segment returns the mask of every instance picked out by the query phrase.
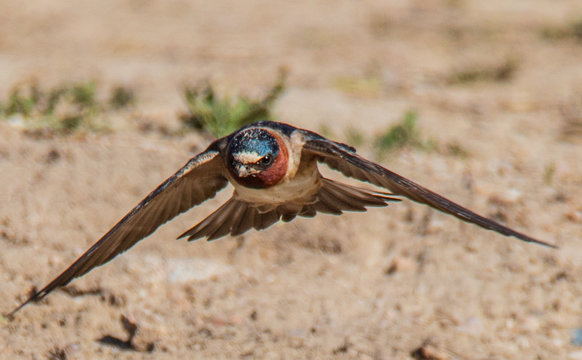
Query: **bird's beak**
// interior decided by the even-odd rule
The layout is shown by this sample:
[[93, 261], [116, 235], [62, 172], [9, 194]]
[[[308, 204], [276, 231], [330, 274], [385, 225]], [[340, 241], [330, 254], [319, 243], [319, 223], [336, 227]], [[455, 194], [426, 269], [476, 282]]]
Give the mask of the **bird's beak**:
[[236, 167], [236, 172], [239, 178], [244, 178], [252, 175], [258, 173], [258, 171], [248, 165], [242, 164], [238, 164]]

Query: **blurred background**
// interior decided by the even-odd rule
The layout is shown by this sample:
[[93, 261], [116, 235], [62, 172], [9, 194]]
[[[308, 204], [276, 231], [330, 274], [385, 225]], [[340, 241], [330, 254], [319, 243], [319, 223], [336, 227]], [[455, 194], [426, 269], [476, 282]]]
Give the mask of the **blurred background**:
[[18, 303], [32, 286], [41, 286], [56, 275], [149, 192], [217, 136], [221, 136], [252, 120], [267, 119], [286, 122], [356, 146], [360, 153], [476, 211], [562, 247], [555, 251], [521, 243], [471, 226], [408, 202], [359, 214], [304, 219], [212, 243], [171, 241], [229, 197], [231, 188], [212, 201], [178, 218], [123, 256], [72, 284], [74, 290], [52, 294], [47, 300], [24, 309], [14, 321], [2, 320], [0, 352], [11, 358], [140, 358], [150, 351], [160, 358], [307, 358], [444, 359], [557, 358], [582, 359], [582, 202], [582, 2], [575, 0], [478, 1], [474, 0], [377, 1], [226, 1], [146, 0], [57, 2], [42, 0], [24, 2], [0, 0], [0, 204], [0, 289], [3, 313]]

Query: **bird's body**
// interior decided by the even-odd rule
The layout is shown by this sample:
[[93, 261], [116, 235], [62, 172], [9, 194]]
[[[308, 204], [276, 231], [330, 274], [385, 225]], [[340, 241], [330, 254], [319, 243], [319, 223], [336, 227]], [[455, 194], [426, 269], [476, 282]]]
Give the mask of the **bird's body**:
[[305, 138], [299, 133], [294, 133], [287, 138], [283, 138], [275, 133], [277, 143], [281, 143], [278, 157], [269, 171], [272, 175], [268, 177], [269, 181], [262, 182], [262, 185], [257, 188], [245, 186], [244, 181], [230, 174], [229, 180], [233, 185], [235, 189], [235, 197], [241, 200], [258, 204], [262, 203], [267, 204], [283, 203], [297, 199], [312, 196], [315, 188], [319, 186], [320, 178], [316, 162], [314, 161], [301, 163], [301, 154]]
[[315, 161], [309, 164], [304, 164], [301, 169], [297, 169], [293, 177], [285, 177], [278, 183], [270, 187], [258, 189], [246, 187], [240, 184], [233, 179], [231, 182], [235, 189], [234, 197], [240, 200], [255, 204], [271, 205], [287, 203], [287, 202], [302, 199], [309, 200], [316, 194], [321, 182], [321, 179]]
[[[403, 196], [487, 229], [522, 240], [554, 247], [549, 244], [533, 238], [477, 214], [395, 173], [357, 155], [355, 149], [347, 145], [329, 140], [313, 132], [281, 123], [264, 121], [249, 125], [210, 144], [206, 150], [194, 157], [183, 167], [154, 190], [61, 274], [7, 315], [11, 316], [29, 302], [40, 300], [56, 288], [67, 285], [72, 280], [109, 261], [155, 231], [159, 226], [192, 207], [212, 197], [230, 182], [234, 187], [233, 195], [228, 201], [199, 223], [179, 236], [193, 240], [204, 237], [211, 240], [227, 235], [237, 236], [252, 228], [262, 230], [280, 220], [289, 222], [297, 216], [312, 217], [318, 212], [338, 215], [345, 211], [365, 211], [367, 206], [386, 206], [389, 202], [400, 201]], [[325, 178], [319, 172], [318, 163], [323, 163], [347, 176], [387, 189], [391, 193], [374, 191], [348, 185]]]

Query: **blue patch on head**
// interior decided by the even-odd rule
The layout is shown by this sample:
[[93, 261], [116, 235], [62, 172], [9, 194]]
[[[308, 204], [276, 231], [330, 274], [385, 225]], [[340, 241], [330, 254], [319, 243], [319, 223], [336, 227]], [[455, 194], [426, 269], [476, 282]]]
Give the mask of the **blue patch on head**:
[[279, 152], [279, 145], [274, 137], [267, 131], [263, 129], [251, 128], [236, 135], [231, 141], [229, 145], [229, 154], [244, 153], [256, 153], [261, 157], [266, 155], [270, 155], [274, 158], [276, 158]]

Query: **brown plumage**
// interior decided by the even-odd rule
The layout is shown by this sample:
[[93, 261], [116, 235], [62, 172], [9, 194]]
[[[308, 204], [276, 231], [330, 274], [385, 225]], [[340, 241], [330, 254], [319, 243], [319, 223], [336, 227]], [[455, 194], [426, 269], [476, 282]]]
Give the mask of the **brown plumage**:
[[[329, 140], [313, 132], [280, 123], [258, 122], [213, 142], [205, 151], [191, 159], [188, 163], [154, 190], [61, 274], [6, 315], [10, 317], [27, 304], [43, 298], [56, 288], [67, 285], [72, 280], [109, 261], [155, 231], [158, 227], [183, 212], [211, 198], [229, 182], [235, 187], [232, 198], [203, 220], [179, 236], [193, 240], [204, 237], [213, 240], [229, 234], [233, 236], [239, 235], [251, 229], [262, 230], [279, 221], [290, 221], [297, 216], [312, 217], [318, 212], [338, 215], [345, 211], [365, 211], [367, 206], [386, 206], [389, 202], [400, 201], [400, 195], [484, 228], [528, 242], [554, 247], [552, 244], [536, 239], [479, 215], [389, 170], [358, 155], [352, 147]], [[317, 168], [317, 162], [324, 163], [347, 176], [387, 189], [392, 193], [378, 192], [340, 183], [322, 177]], [[269, 172], [276, 173], [276, 182]]]

